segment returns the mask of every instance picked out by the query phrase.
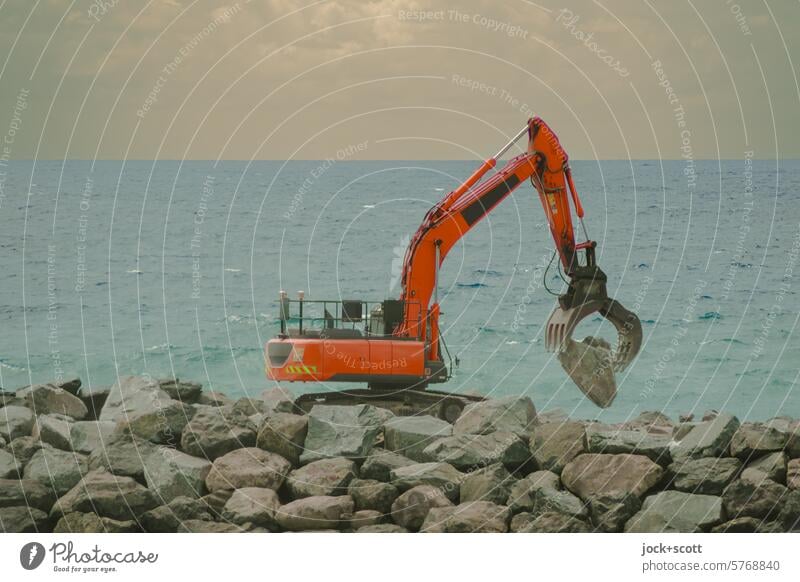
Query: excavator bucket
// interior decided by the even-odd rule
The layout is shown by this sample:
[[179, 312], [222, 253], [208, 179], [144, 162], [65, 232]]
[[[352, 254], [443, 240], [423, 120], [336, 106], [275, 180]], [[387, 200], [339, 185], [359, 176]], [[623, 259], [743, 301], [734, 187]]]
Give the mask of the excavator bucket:
[[[587, 397], [603, 409], [611, 405], [617, 392], [614, 373], [623, 371], [636, 356], [642, 344], [642, 330], [639, 318], [616, 301], [606, 297], [603, 288], [595, 297], [570, 306], [564, 306], [564, 301], [553, 311], [546, 325], [545, 347], [548, 351], [556, 352], [564, 370]], [[617, 345], [613, 347], [600, 338], [588, 337], [579, 343], [572, 339], [572, 334], [580, 322], [594, 313], [598, 313], [614, 325], [618, 333]]]

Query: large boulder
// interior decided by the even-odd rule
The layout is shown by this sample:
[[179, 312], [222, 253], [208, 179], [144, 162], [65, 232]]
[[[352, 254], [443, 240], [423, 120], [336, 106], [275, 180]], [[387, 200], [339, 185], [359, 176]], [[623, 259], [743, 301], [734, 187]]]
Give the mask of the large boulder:
[[556, 422], [538, 425], [534, 430], [530, 445], [531, 451], [535, 460], [540, 468], [560, 473], [566, 465], [579, 455], [587, 451], [587, 442], [585, 428], [582, 424], [575, 422]]
[[592, 521], [598, 530], [606, 532], [620, 532], [628, 521], [641, 509], [641, 500], [634, 494], [612, 494], [595, 496], [589, 499], [589, 506]]
[[162, 505], [146, 512], [140, 517], [140, 522], [146, 532], [161, 533], [175, 533], [182, 522], [189, 520], [201, 520], [212, 521], [213, 517], [206, 504], [200, 499], [185, 497], [176, 497], [166, 505]]
[[438, 488], [427, 485], [420, 485], [407, 490], [395, 500], [391, 508], [392, 518], [397, 524], [411, 531], [418, 531], [432, 508], [451, 507], [452, 503]]
[[31, 434], [33, 438], [62, 450], [71, 450], [72, 446], [70, 436], [70, 432], [73, 419], [64, 415], [56, 414], [49, 414], [47, 415], [41, 415], [36, 418]]
[[677, 490], [685, 492], [712, 495], [721, 495], [725, 487], [734, 479], [741, 469], [742, 463], [738, 459], [725, 457], [721, 458], [713, 457], [706, 457], [698, 459], [690, 460], [680, 463], [674, 463], [669, 466], [669, 472], [673, 475], [672, 486]]
[[265, 403], [266, 411], [271, 412], [283, 412], [290, 413], [294, 411], [294, 395], [284, 387], [280, 386], [276, 386], [264, 390], [260, 395], [260, 400]]
[[561, 488], [559, 476], [550, 471], [537, 471], [514, 483], [511, 487], [506, 503], [511, 509], [513, 513], [524, 512], [531, 512], [533, 508], [536, 493], [539, 489], [546, 488], [557, 490]]
[[535, 516], [550, 512], [554, 512], [582, 519], [588, 519], [589, 515], [588, 509], [580, 499], [567, 491], [558, 490], [547, 487], [543, 487], [536, 490], [533, 496], [533, 505], [531, 513]]
[[616, 379], [614, 373], [612, 347], [604, 338], [588, 336], [581, 341], [576, 341], [568, 337], [558, 352], [557, 357], [563, 369], [582, 392], [596, 405], [602, 408], [610, 407], [617, 394]]
[[390, 524], [384, 523], [382, 524], [372, 525], [360, 527], [356, 530], [356, 533], [408, 533], [407, 529], [395, 524]]
[[787, 461], [786, 454], [782, 451], [769, 453], [753, 461], [747, 465], [747, 469], [755, 470], [764, 473], [766, 477], [780, 483], [785, 483], [787, 471]]
[[790, 425], [787, 431], [787, 441], [785, 449], [789, 458], [794, 459], [800, 458], [800, 420], [796, 420]]
[[291, 464], [286, 460], [278, 455], [253, 447], [236, 450], [216, 459], [206, 479], [206, 486], [210, 492], [225, 489], [236, 489], [244, 487], [261, 487], [276, 490], [280, 488], [291, 468]]
[[385, 520], [385, 516], [382, 512], [375, 510], [356, 510], [353, 514], [350, 520], [350, 530], [357, 530], [364, 526], [365, 527], [382, 524]]
[[789, 489], [800, 490], [800, 459], [793, 459], [787, 463], [786, 485]]
[[371, 479], [353, 479], [350, 483], [348, 489], [348, 494], [352, 497], [357, 511], [368, 510], [373, 510], [381, 512], [383, 514], [387, 514], [391, 511], [392, 505], [399, 495], [399, 492], [395, 486], [390, 484]]
[[431, 416], [414, 416], [396, 417], [389, 420], [384, 427], [384, 439], [386, 449], [396, 452], [419, 462], [424, 462], [430, 460], [424, 456], [423, 450], [439, 438], [452, 435], [454, 427], [445, 421]]
[[20, 472], [21, 472], [36, 452], [42, 448], [53, 448], [48, 445], [30, 436], [23, 436], [15, 439], [8, 444], [6, 451], [12, 454], [15, 459]]
[[779, 515], [778, 520], [782, 525], [784, 531], [790, 532], [796, 532], [800, 531], [800, 490], [790, 490], [784, 497], [783, 502], [783, 506]]
[[18, 465], [14, 455], [9, 452], [4, 450], [0, 450], [0, 479], [9, 479], [18, 477], [20, 468]]
[[663, 491], [645, 498], [641, 510], [631, 518], [627, 526], [628, 531], [644, 531], [644, 525], [637, 524], [637, 520], [645, 520], [649, 524], [662, 522], [672, 529], [691, 532], [700, 529], [707, 529], [723, 522], [725, 515], [723, 509], [722, 499], [717, 496], [687, 493], [678, 491]]
[[202, 384], [196, 382], [181, 380], [177, 378], [158, 379], [159, 386], [170, 398], [184, 403], [191, 404], [196, 403], [202, 391]]
[[641, 511], [636, 514], [625, 524], [624, 531], [630, 533], [691, 533], [700, 532], [703, 530], [693, 521], [688, 521], [678, 517], [669, 518], [662, 514], [653, 512], [643, 514]]
[[532, 401], [529, 397], [508, 396], [472, 403], [466, 406], [453, 426], [454, 434], [488, 434], [495, 431], [508, 432], [526, 436], [530, 433], [536, 422], [536, 411]]
[[277, 494], [274, 490], [266, 488], [247, 487], [236, 490], [224, 506], [223, 515], [224, 519], [238, 525], [243, 525], [247, 523], [274, 530], [277, 526], [276, 514], [280, 507], [280, 501]]
[[72, 512], [61, 517], [56, 524], [53, 530], [54, 533], [132, 533], [140, 531], [136, 522], [132, 520], [117, 520], [107, 517], [102, 517], [92, 512], [83, 513], [81, 512]]
[[431, 461], [447, 462], [462, 471], [479, 468], [496, 463], [501, 463], [510, 468], [516, 468], [528, 461], [531, 455], [527, 445], [519, 436], [513, 433], [499, 431], [484, 435], [461, 434], [439, 439], [432, 443], [424, 449], [423, 456]]
[[348, 484], [355, 478], [356, 466], [351, 459], [341, 458], [321, 459], [294, 470], [287, 476], [286, 485], [291, 496], [296, 499], [304, 497], [344, 495], [348, 494]]
[[378, 448], [372, 450], [362, 464], [360, 472], [361, 477], [365, 479], [372, 479], [385, 482], [390, 480], [390, 474], [393, 469], [409, 466], [415, 464], [415, 461], [393, 452]]
[[431, 509], [422, 525], [421, 530], [426, 532], [453, 533], [504, 533], [508, 531], [511, 516], [509, 508], [486, 501], [474, 501], [451, 507], [440, 507]]
[[161, 504], [168, 503], [177, 497], [199, 497], [206, 493], [205, 483], [212, 466], [211, 462], [204, 459], [198, 458], [165, 446], [158, 446], [147, 456], [145, 466], [145, 477], [148, 488], [156, 494]]
[[85, 454], [89, 454], [98, 449], [103, 449], [111, 441], [116, 427], [115, 423], [108, 421], [80, 421], [73, 423], [70, 427], [70, 437], [71, 447], [74, 451]]
[[89, 470], [104, 469], [116, 475], [131, 477], [142, 483], [145, 483], [145, 460], [157, 446], [150, 442], [136, 438], [126, 433], [113, 434], [104, 445], [93, 450], [89, 455]]
[[17, 398], [23, 400], [37, 415], [48, 414], [61, 414], [80, 421], [87, 416], [88, 411], [81, 399], [67, 391], [52, 384], [41, 384], [23, 388], [16, 393]]
[[0, 508], [0, 532], [5, 533], [35, 533], [48, 531], [48, 527], [49, 517], [45, 512], [38, 509], [25, 506], [19, 506], [15, 507], [6, 507]]
[[728, 414], [720, 414], [710, 420], [701, 422], [692, 427], [685, 436], [671, 447], [671, 453], [673, 460], [680, 462], [691, 459], [695, 459], [703, 457], [722, 457], [727, 453], [733, 436], [739, 428], [740, 424], [737, 418]]
[[624, 454], [584, 454], [577, 457], [566, 466], [561, 475], [563, 485], [584, 500], [600, 495], [624, 494], [628, 493], [640, 497], [658, 483], [662, 478], [665, 470], [645, 456]]
[[356, 406], [324, 405], [314, 406], [308, 416], [308, 430], [305, 442], [305, 449], [299, 457], [302, 464], [325, 458], [342, 457], [358, 459], [366, 457], [382, 430], [383, 426], [392, 415], [389, 411], [370, 405], [361, 404]]
[[588, 449], [589, 453], [608, 453], [612, 454], [625, 453], [643, 455], [660, 464], [668, 464], [670, 460], [669, 446], [672, 440], [671, 435], [650, 433], [643, 430], [622, 430], [600, 425], [598, 426], [589, 426], [586, 430]]
[[525, 533], [589, 533], [593, 531], [591, 526], [587, 522], [580, 519], [556, 512], [547, 512], [538, 516], [528, 525], [518, 531]]
[[50, 512], [51, 518], [57, 518], [72, 512], [90, 513], [94, 512], [102, 516], [120, 520], [136, 519], [143, 513], [158, 505], [157, 497], [150, 491], [129, 477], [116, 476], [103, 470], [97, 470], [90, 472], [68, 492], [56, 501]]
[[506, 505], [512, 487], [516, 480], [500, 462], [469, 473], [464, 477], [460, 487], [460, 503], [466, 503], [472, 501], [489, 501], [501, 505]]
[[30, 409], [25, 406], [15, 405], [11, 405], [0, 408], [0, 436], [9, 442], [19, 437], [30, 435], [34, 424], [34, 414]]
[[316, 496], [299, 499], [282, 506], [277, 510], [276, 515], [277, 522], [283, 529], [291, 531], [336, 529], [348, 523], [354, 510], [353, 500], [348, 496]]
[[240, 448], [254, 446], [256, 442], [256, 427], [245, 413], [219, 408], [210, 407], [198, 410], [184, 429], [181, 436], [181, 449], [191, 455], [205, 458], [212, 461], [230, 452]]
[[51, 487], [46, 486], [38, 481], [11, 479], [0, 479], [0, 508], [25, 506], [35, 508], [48, 512], [57, 498]]
[[179, 525], [177, 533], [206, 533], [210, 534], [227, 533], [240, 533], [248, 530], [234, 524], [200, 520], [185, 520]]
[[743, 423], [736, 431], [731, 439], [730, 448], [731, 455], [744, 460], [749, 460], [767, 453], [782, 450], [787, 442], [787, 433], [760, 423]]
[[744, 471], [741, 478], [737, 479], [725, 488], [722, 497], [724, 507], [729, 518], [744, 517], [752, 517], [767, 520], [777, 516], [780, 512], [784, 497], [789, 492], [787, 488], [767, 478], [759, 471]]
[[63, 495], [75, 486], [88, 471], [88, 465], [86, 456], [71, 452], [64, 451], [50, 447], [46, 447], [38, 450], [27, 464], [24, 471], [24, 479], [40, 482], [46, 486], [51, 487], [57, 496]]
[[288, 460], [294, 465], [298, 465], [303, 450], [308, 428], [308, 417], [294, 414], [279, 412], [267, 416], [264, 420], [257, 435], [256, 446], [264, 450], [278, 454]]
[[421, 463], [398, 468], [391, 471], [391, 482], [402, 492], [420, 485], [428, 485], [438, 488], [445, 496], [454, 501], [459, 500], [460, 490], [460, 485], [465, 475], [449, 464], [441, 462], [432, 462], [430, 463]]

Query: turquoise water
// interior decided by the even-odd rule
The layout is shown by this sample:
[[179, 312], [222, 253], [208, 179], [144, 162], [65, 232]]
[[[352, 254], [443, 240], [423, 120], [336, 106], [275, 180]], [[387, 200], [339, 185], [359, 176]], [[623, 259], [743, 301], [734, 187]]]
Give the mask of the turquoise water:
[[[111, 384], [118, 374], [144, 373], [192, 378], [231, 395], [256, 394], [271, 384], [263, 376], [262, 344], [277, 332], [277, 291], [305, 289], [307, 298], [359, 298], [373, 301], [396, 296], [399, 259], [428, 207], [473, 170], [472, 162], [145, 162], [11, 162], [0, 177], [0, 265], [4, 277], [0, 295], [0, 385], [6, 388], [78, 375], [89, 384]], [[599, 263], [609, 276], [609, 292], [640, 314], [646, 340], [640, 356], [619, 379], [619, 395], [613, 407], [601, 413], [566, 379], [557, 361], [543, 349], [542, 331], [554, 301], [541, 282], [553, 248], [534, 189], [525, 184], [462, 240], [445, 262], [440, 284], [445, 339], [462, 363], [445, 389], [494, 395], [529, 394], [540, 409], [561, 407], [574, 416], [619, 420], [643, 410], [662, 410], [670, 414], [721, 408], [745, 418], [763, 419], [782, 414], [800, 416], [798, 313], [800, 233], [800, 162], [734, 161], [646, 161], [572, 162], [590, 234], [599, 244]], [[610, 327], [599, 318], [585, 322], [580, 331], [602, 335]], [[557, 271], [549, 270], [546, 281], [553, 290], [560, 289]], [[294, 384], [296, 393], [313, 387]]]

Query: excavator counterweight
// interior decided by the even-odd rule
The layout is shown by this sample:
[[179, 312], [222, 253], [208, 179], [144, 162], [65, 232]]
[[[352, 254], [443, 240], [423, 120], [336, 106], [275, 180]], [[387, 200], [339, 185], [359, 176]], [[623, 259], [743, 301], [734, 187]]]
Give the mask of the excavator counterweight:
[[[369, 389], [320, 392], [301, 396], [295, 404], [305, 411], [318, 404], [370, 402], [393, 409], [398, 414], [433, 414], [453, 422], [466, 404], [482, 398], [429, 390], [427, 384], [449, 380], [452, 366], [439, 326], [440, 308], [437, 293], [439, 269], [450, 250], [466, 233], [525, 181], [530, 180], [539, 196], [568, 285], [545, 327], [545, 348], [556, 353], [563, 368], [589, 399], [602, 408], [610, 405], [616, 394], [615, 372], [623, 371], [637, 355], [643, 339], [639, 318], [607, 295], [605, 273], [595, 264], [595, 242], [588, 239], [576, 244], [572, 219], [573, 206], [585, 235], [584, 211], [573, 182], [568, 157], [554, 132], [537, 116], [493, 157], [485, 161], [468, 179], [429, 210], [406, 250], [401, 279], [401, 298], [372, 303], [357, 300], [321, 301], [291, 300], [281, 291], [280, 306], [281, 333], [266, 344], [266, 376], [279, 381], [367, 383]], [[614, 348], [598, 337], [576, 342], [571, 337], [580, 322], [595, 312], [611, 322], [619, 334]], [[519, 139], [528, 134], [528, 151], [513, 158], [489, 178], [483, 178]]]

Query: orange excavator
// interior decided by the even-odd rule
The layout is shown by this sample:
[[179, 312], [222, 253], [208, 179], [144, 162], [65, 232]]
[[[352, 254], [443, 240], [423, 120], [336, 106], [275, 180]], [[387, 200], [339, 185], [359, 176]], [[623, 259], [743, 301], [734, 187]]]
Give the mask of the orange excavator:
[[[430, 209], [408, 246], [403, 264], [401, 297], [377, 302], [354, 300], [330, 301], [308, 301], [301, 291], [297, 300], [291, 300], [283, 290], [280, 295], [280, 334], [265, 345], [266, 376], [276, 381], [367, 383], [367, 389], [333, 390], [299, 396], [295, 405], [306, 411], [316, 404], [368, 402], [387, 407], [400, 414], [430, 413], [453, 422], [466, 404], [481, 397], [430, 390], [427, 385], [449, 380], [452, 362], [440, 332], [438, 289], [439, 268], [454, 245], [521, 184], [529, 179], [539, 195], [568, 285], [545, 327], [545, 348], [556, 353], [575, 383], [598, 405], [608, 405], [617, 391], [612, 372], [623, 371], [641, 349], [642, 331], [638, 317], [606, 294], [606, 276], [595, 262], [596, 242], [589, 240], [583, 221], [584, 211], [572, 179], [567, 155], [553, 130], [541, 119], [536, 117], [493, 157], [488, 159], [463, 183]], [[568, 369], [560, 355], [576, 344], [570, 337], [580, 321], [596, 312], [613, 324], [618, 332], [617, 344], [592, 374]], [[512, 158], [492, 176], [482, 180], [498, 161], [524, 135], [528, 136], [527, 152]], [[585, 240], [576, 244], [570, 202], [581, 224]], [[600, 387], [613, 395], [601, 402], [591, 396], [602, 382], [614, 384]]]

